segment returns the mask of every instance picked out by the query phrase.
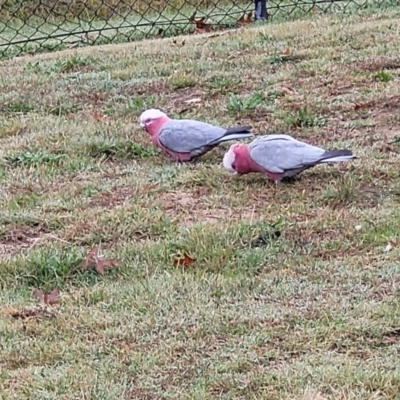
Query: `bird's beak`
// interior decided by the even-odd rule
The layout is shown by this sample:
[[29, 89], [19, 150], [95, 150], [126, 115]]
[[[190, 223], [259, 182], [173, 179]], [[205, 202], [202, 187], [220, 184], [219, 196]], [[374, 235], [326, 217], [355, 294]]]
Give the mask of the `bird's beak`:
[[145, 128], [145, 124], [141, 122], [140, 123], [140, 127], [144, 129]]

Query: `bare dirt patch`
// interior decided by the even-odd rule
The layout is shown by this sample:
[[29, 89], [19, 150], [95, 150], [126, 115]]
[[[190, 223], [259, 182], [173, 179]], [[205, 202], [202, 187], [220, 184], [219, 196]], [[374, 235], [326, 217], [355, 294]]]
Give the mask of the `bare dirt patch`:
[[243, 220], [252, 221], [257, 215], [257, 210], [251, 205], [239, 211], [226, 207], [218, 206], [218, 202], [212, 201], [212, 206], [205, 202], [210, 192], [208, 188], [204, 187], [200, 187], [192, 191], [186, 190], [175, 190], [164, 193], [162, 197], [161, 206], [170, 218], [179, 222], [179, 223], [189, 227], [196, 223], [203, 223], [216, 224], [225, 220], [234, 221]]
[[134, 190], [130, 187], [117, 187], [109, 191], [105, 191], [97, 194], [93, 196], [87, 207], [100, 207], [108, 209], [111, 209], [123, 204], [130, 199], [134, 192]]
[[98, 91], [84, 91], [86, 92], [81, 92], [72, 97], [75, 101], [80, 103], [84, 105], [86, 109], [87, 108], [89, 107], [98, 109], [102, 107], [105, 103], [111, 96], [111, 94], [106, 92]]
[[28, 248], [34, 245], [38, 241], [43, 234], [51, 232], [48, 228], [38, 224], [35, 226], [29, 225], [13, 227], [5, 231], [0, 239], [0, 254], [11, 254]]
[[363, 61], [356, 61], [353, 65], [358, 69], [362, 71], [377, 72], [383, 70], [387, 70], [400, 69], [400, 58], [396, 57], [379, 57]]

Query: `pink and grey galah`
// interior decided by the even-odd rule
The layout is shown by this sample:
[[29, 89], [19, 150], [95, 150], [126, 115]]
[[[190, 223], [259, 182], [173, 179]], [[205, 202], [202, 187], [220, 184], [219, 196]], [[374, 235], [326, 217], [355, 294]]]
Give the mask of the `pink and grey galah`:
[[206, 153], [223, 142], [238, 139], [242, 139], [252, 137], [251, 127], [247, 126], [245, 127], [225, 128], [194, 120], [183, 120], [171, 119], [164, 113], [157, 109], [148, 109], [141, 114], [140, 119], [140, 126], [146, 130], [151, 136], [153, 144], [166, 152], [177, 161], [189, 161]]
[[262, 173], [277, 184], [284, 178], [291, 178], [310, 168], [322, 163], [334, 163], [347, 161], [357, 158], [350, 150], [328, 150], [305, 143], [285, 134], [273, 134], [259, 137], [249, 144], [233, 144], [225, 154], [223, 160], [224, 167], [231, 172], [237, 174], [242, 175], [254, 172]]

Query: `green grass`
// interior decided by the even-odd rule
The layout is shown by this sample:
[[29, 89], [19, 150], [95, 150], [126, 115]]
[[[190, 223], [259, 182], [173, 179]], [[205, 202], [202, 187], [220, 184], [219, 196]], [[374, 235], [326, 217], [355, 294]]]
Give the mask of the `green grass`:
[[[398, 52], [399, 8], [360, 16], [316, 15], [311, 19], [240, 29], [218, 37], [200, 35], [185, 37], [185, 46], [174, 46], [170, 38], [125, 44], [83, 48], [4, 61], [0, 68], [2, 86], [0, 136], [0, 399], [259, 399], [278, 400], [397, 399], [400, 377], [398, 365], [400, 310], [399, 111], [400, 70]], [[359, 158], [343, 165], [319, 166], [302, 174], [296, 181], [276, 186], [260, 175], [232, 176], [220, 166], [228, 142], [191, 164], [177, 164], [154, 148], [137, 121], [141, 111], [154, 105], [174, 117], [199, 119], [226, 126], [251, 125], [255, 134], [285, 132], [319, 146], [351, 148]], [[117, 258], [118, 264], [101, 275], [93, 266], [83, 269], [84, 258], [95, 245], [107, 259]], [[59, 305], [45, 307], [32, 293], [34, 287], [47, 292], [60, 287]], [[186, 253], [197, 261], [187, 267], [175, 265], [174, 260]]]
[[[127, 0], [91, 0], [83, 2], [50, 2], [46, 0], [23, 2], [7, 1], [7, 6], [1, 7], [5, 0], [0, 0], [0, 60], [26, 53], [32, 54], [42, 52], [54, 51], [93, 45], [124, 43], [154, 37], [168, 37], [193, 33], [195, 24], [189, 20], [196, 13], [197, 18], [206, 17], [206, 23], [212, 25], [213, 30], [218, 30], [237, 27], [239, 18], [253, 12], [254, 6], [252, 2], [244, 1], [196, 0], [189, 3], [181, 0], [166, 1], [156, 0], [149, 1]], [[281, 1], [273, 0], [268, 2], [269, 21], [277, 23], [300, 18], [309, 18], [319, 13], [369, 13], [373, 10], [380, 11], [398, 5], [398, 0], [387, 0], [384, 4], [377, 0], [351, 0], [347, 2], [321, 2], [314, 5], [308, 2], [294, 2], [290, 0]], [[277, 51], [264, 61], [267, 65], [271, 64], [295, 62], [296, 58], [291, 55], [283, 54]], [[264, 40], [269, 41], [268, 33], [261, 33]]]

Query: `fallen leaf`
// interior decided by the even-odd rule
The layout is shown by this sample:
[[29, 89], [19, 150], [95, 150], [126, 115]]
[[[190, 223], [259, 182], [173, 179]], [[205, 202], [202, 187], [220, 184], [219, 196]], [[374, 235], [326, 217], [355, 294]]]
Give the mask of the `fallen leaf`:
[[291, 53], [290, 49], [288, 48], [287, 47], [283, 53], [285, 55], [290, 55]]
[[205, 24], [201, 27], [196, 26], [194, 30], [194, 34], [201, 34], [210, 32], [212, 28], [211, 25]]
[[238, 20], [238, 24], [243, 26], [244, 25], [249, 24], [253, 22], [252, 17], [252, 12], [249, 12], [246, 17], [246, 14], [242, 14], [244, 15]]
[[100, 274], [104, 276], [105, 268], [113, 267], [117, 267], [119, 265], [118, 264], [115, 258], [113, 259], [106, 259], [105, 257], [101, 256], [98, 255], [98, 246], [94, 246], [90, 251], [85, 258], [82, 265], [82, 269], [85, 270], [87, 269], [89, 265], [93, 264], [95, 267], [96, 271], [100, 273]]
[[104, 275], [105, 269], [106, 268], [114, 267], [118, 266], [116, 259], [97, 258], [96, 263], [95, 261], [96, 269], [100, 274]]
[[184, 257], [174, 259], [173, 263], [176, 267], [178, 265], [186, 267], [190, 266], [190, 265], [196, 261], [196, 259], [192, 258], [188, 255], [185, 252], [183, 256]]
[[368, 104], [364, 102], [358, 102], [360, 103], [355, 103], [354, 108], [356, 110], [361, 109], [368, 108]]
[[32, 291], [34, 295], [41, 300], [46, 304], [52, 305], [57, 303], [58, 301], [59, 289], [57, 288], [53, 289], [50, 293], [45, 293], [36, 288]]
[[209, 32], [212, 30], [212, 26], [211, 25], [204, 22], [206, 18], [207, 17], [200, 17], [202, 18], [196, 20], [195, 18], [196, 14], [196, 11], [189, 19], [189, 21], [195, 23], [194, 34], [199, 34]]
[[159, 29], [156, 35], [155, 34], [155, 38], [162, 38], [163, 36], [164, 31], [162, 30], [164, 29], [160, 28]]
[[95, 262], [95, 254], [96, 254], [98, 250], [98, 246], [96, 246], [92, 248], [85, 258], [82, 267], [82, 269], [85, 270], [87, 269], [89, 265]]
[[199, 28], [195, 27], [193, 32], [196, 36], [196, 34], [201, 34], [205, 32], [201, 29], [197, 29]]

